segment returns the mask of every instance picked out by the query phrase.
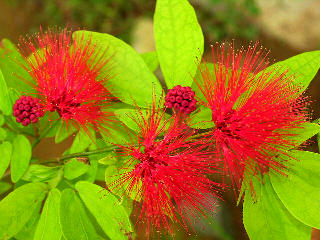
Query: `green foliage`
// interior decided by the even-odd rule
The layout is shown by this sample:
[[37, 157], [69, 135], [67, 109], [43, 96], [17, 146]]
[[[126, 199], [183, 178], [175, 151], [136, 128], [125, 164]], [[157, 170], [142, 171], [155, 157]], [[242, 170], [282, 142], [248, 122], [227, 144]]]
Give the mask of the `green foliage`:
[[16, 183], [23, 175], [26, 171], [28, 168], [30, 161], [32, 153], [31, 145], [28, 139], [23, 135], [18, 135], [14, 138], [13, 142], [12, 147], [13, 145], [11, 160], [11, 176], [12, 182]]
[[65, 164], [64, 171], [64, 177], [69, 180], [75, 179], [76, 178], [86, 173], [89, 169], [89, 165], [86, 164], [77, 160], [78, 159], [73, 159], [71, 160]]
[[[145, 109], [140, 109], [139, 111], [135, 109], [119, 109], [114, 112], [118, 119], [128, 127], [133, 130], [139, 132], [141, 128], [141, 126], [139, 127], [138, 124], [145, 124], [141, 120], [142, 116], [146, 121], [148, 118], [149, 111]], [[164, 119], [168, 120], [171, 116], [169, 114], [165, 114]], [[162, 123], [158, 123], [160, 124], [164, 124], [164, 120], [163, 119]]]
[[36, 209], [34, 213], [29, 220], [24, 226], [20, 232], [14, 236], [15, 239], [20, 240], [27, 240], [34, 239], [34, 235], [40, 216], [39, 212], [41, 207], [40, 203], [37, 209]]
[[4, 182], [0, 182], [0, 195], [7, 192], [10, 188], [11, 190], [12, 185], [10, 183]]
[[294, 75], [296, 79], [295, 78], [295, 82], [301, 85], [303, 91], [304, 90], [309, 86], [309, 85], [313, 78], [314, 78], [320, 67], [320, 51], [310, 51], [312, 52], [307, 52], [294, 56], [283, 61], [278, 62], [267, 68], [267, 71], [271, 69], [275, 69], [281, 71], [288, 70], [287, 75], [287, 76], [291, 76]]
[[194, 10], [187, 0], [158, 0], [156, 6], [154, 18], [154, 32], [157, 52], [161, 68], [163, 74], [168, 88], [171, 88], [177, 85], [191, 86], [193, 79], [191, 78], [195, 75], [197, 68], [197, 61], [200, 61], [203, 52], [204, 42], [202, 31], [200, 26], [198, 23]]
[[40, 219], [35, 232], [34, 239], [41, 240], [53, 240], [60, 239], [62, 235], [62, 233], [60, 223], [59, 211], [61, 194], [59, 190], [54, 188], [50, 191], [47, 199], [43, 208]]
[[315, 123], [306, 123], [302, 125], [301, 124], [300, 128], [295, 129], [295, 130], [290, 132], [289, 134], [295, 134], [292, 136], [288, 136], [288, 140], [289, 139], [294, 142], [296, 146], [298, 146], [306, 141], [315, 135], [320, 132], [320, 125]]
[[10, 115], [12, 112], [12, 108], [13, 104], [12, 104], [9, 96], [9, 92], [3, 75], [1, 69], [0, 72], [0, 106], [0, 110], [6, 115]]
[[104, 58], [109, 58], [113, 74], [109, 81], [111, 86], [110, 91], [117, 97], [124, 102], [130, 104], [136, 103], [138, 106], [145, 107], [151, 104], [152, 97], [152, 93], [160, 96], [162, 92], [162, 88], [158, 80], [149, 69], [146, 64], [138, 53], [123, 41], [107, 34], [85, 31], [77, 31], [72, 35], [75, 37], [91, 39], [91, 41], [99, 46], [101, 52], [104, 52]]
[[11, 143], [6, 141], [7, 142], [3, 142], [0, 146], [0, 154], [1, 158], [0, 165], [0, 180], [1, 178], [7, 169], [10, 163], [11, 156], [12, 152], [12, 145]]
[[265, 176], [262, 183], [257, 180], [258, 179], [253, 179], [254, 195], [253, 197], [249, 189], [246, 191], [243, 206], [243, 221], [247, 232], [251, 240], [267, 240], [271, 239], [276, 240], [289, 240], [293, 239], [298, 240], [309, 240], [311, 236], [311, 227], [309, 227], [300, 222], [292, 216], [282, 203], [275, 192], [271, 184], [269, 177]]
[[[20, 93], [29, 93], [34, 92], [32, 89], [31, 84], [33, 81], [31, 77], [25, 68], [25, 61], [18, 51], [14, 44], [7, 39], [3, 39], [1, 43], [0, 52], [0, 67], [8, 88], [17, 90]], [[13, 102], [10, 106], [12, 107]]]
[[157, 56], [157, 52], [155, 51], [151, 51], [153, 52], [148, 52], [140, 54], [147, 66], [149, 67], [150, 71], [154, 72], [159, 66], [159, 61]]
[[28, 169], [22, 177], [21, 179], [25, 181], [32, 182], [47, 182], [49, 181], [58, 174], [58, 167], [50, 167], [38, 164], [31, 164]]
[[59, 120], [61, 122], [55, 126], [59, 129], [56, 131], [55, 132], [55, 143], [59, 143], [66, 139], [67, 138], [75, 132], [76, 132], [76, 129], [72, 125], [68, 126], [68, 127]]
[[95, 133], [92, 131], [91, 131], [87, 133], [83, 131], [79, 131], [74, 139], [71, 147], [68, 151], [68, 153], [74, 153], [81, 152], [87, 149], [92, 142], [95, 141]]
[[214, 122], [212, 120], [212, 112], [210, 108], [200, 106], [199, 108], [198, 106], [198, 111], [195, 112], [191, 114], [190, 119], [191, 117], [190, 123], [189, 123], [192, 128], [206, 129], [215, 127], [214, 126]]
[[133, 230], [130, 222], [129, 217], [125, 209], [113, 195], [102, 188], [100, 186], [85, 182], [79, 182], [76, 184], [76, 188], [81, 198], [86, 206], [90, 211], [93, 216], [94, 216], [98, 223], [111, 240], [124, 240], [128, 238], [125, 234], [131, 233]]
[[30, 183], [22, 186], [18, 188], [12, 192], [0, 202], [0, 239], [7, 239], [13, 236], [19, 232], [33, 215], [40, 205], [45, 196], [47, 189], [46, 185], [42, 183]]
[[63, 236], [67, 240], [85, 240], [96, 239], [98, 238], [97, 234], [93, 225], [90, 221], [83, 205], [80, 200], [72, 189], [65, 189], [61, 195], [61, 200], [59, 214], [60, 212], [60, 222]]
[[281, 200], [283, 204], [293, 216], [294, 216], [300, 221], [307, 225], [320, 229], [320, 220], [319, 216], [320, 208], [320, 194], [319, 190], [320, 186], [320, 155], [315, 153], [304, 151], [294, 151], [290, 154], [293, 159], [287, 159], [288, 171], [285, 176], [279, 175], [271, 175], [271, 181], [276, 193]]

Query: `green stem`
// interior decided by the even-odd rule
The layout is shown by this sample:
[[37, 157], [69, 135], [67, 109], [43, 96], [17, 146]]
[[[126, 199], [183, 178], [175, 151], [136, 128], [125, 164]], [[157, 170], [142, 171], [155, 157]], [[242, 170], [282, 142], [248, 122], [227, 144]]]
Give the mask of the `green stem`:
[[34, 149], [42, 139], [46, 137], [46, 136], [52, 128], [54, 128], [59, 122], [60, 121], [55, 121], [53, 125], [51, 127], [49, 126], [46, 127], [45, 131], [43, 131], [41, 135], [37, 138], [35, 140], [32, 145], [33, 150]]
[[42, 164], [55, 163], [63, 162], [68, 159], [80, 157], [84, 157], [93, 155], [103, 153], [110, 152], [116, 149], [118, 147], [114, 146], [110, 146], [108, 147], [91, 151], [85, 152], [72, 153], [72, 154], [65, 155], [56, 159], [54, 162], [54, 160], [43, 162], [41, 162]]

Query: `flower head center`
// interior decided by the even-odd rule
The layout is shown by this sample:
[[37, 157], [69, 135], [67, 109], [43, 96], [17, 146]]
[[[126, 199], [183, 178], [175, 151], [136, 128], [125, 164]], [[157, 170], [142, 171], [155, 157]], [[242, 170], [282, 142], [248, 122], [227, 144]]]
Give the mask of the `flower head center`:
[[75, 112], [75, 109], [79, 107], [81, 104], [77, 101], [75, 97], [70, 98], [70, 97], [69, 93], [68, 95], [63, 93], [59, 96], [55, 98], [49, 99], [50, 107], [49, 105], [49, 110], [52, 112], [57, 111], [60, 117], [65, 118], [63, 119], [68, 119], [72, 118]]
[[152, 177], [158, 170], [160, 168], [168, 165], [165, 160], [166, 155], [163, 152], [152, 145], [152, 146], [141, 149], [135, 155], [136, 158], [139, 162], [137, 166], [136, 166], [141, 172], [141, 176], [144, 177]]
[[215, 123], [216, 129], [216, 131], [218, 131], [224, 135], [235, 139], [240, 139], [239, 132], [241, 129], [241, 120], [237, 115], [235, 110], [231, 109], [231, 110], [224, 112], [226, 113], [219, 114], [219, 116], [213, 113], [212, 118]]

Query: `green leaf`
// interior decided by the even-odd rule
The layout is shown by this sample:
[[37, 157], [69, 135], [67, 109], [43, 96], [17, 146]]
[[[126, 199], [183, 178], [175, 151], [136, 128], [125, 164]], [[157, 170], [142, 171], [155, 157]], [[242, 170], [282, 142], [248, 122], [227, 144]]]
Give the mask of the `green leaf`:
[[0, 127], [0, 142], [4, 141], [6, 139], [7, 135], [7, 131], [3, 128]]
[[41, 205], [39, 204], [37, 209], [34, 212], [34, 213], [29, 220], [22, 229], [19, 233], [14, 236], [14, 239], [21, 240], [29, 240], [34, 239], [34, 236], [36, 228], [40, 218], [40, 211]]
[[54, 188], [50, 191], [41, 214], [40, 220], [37, 226], [34, 238], [36, 240], [53, 240], [60, 239], [62, 235], [60, 224], [59, 211], [60, 201], [61, 195], [59, 190]]
[[0, 180], [9, 166], [12, 152], [12, 145], [11, 143], [6, 141], [7, 142], [3, 142], [0, 146], [0, 154], [1, 158], [0, 163]]
[[204, 81], [203, 83], [203, 78], [202, 73], [205, 74], [209, 73], [210, 74], [210, 78], [214, 80], [215, 76], [215, 72], [214, 65], [213, 63], [201, 63], [198, 67], [193, 83], [191, 87], [195, 94], [196, 99], [199, 99], [205, 102], [207, 102], [207, 101], [204, 96], [204, 95], [201, 90], [198, 86], [199, 85], [203, 87]]
[[118, 143], [116, 144], [121, 144], [131, 142], [131, 139], [135, 137], [134, 135], [130, 133], [127, 128], [120, 123], [116, 121], [113, 122], [109, 124], [111, 124], [110, 126], [106, 126], [107, 131], [105, 132], [100, 132], [100, 133], [105, 141], [106, 143], [111, 144]]
[[[139, 126], [137, 125], [136, 121], [140, 122], [142, 117], [142, 115], [144, 119], [148, 119], [148, 113], [150, 112], [145, 109], [140, 109], [139, 111], [135, 109], [117, 109], [119, 110], [115, 110], [114, 112], [118, 119], [122, 122], [128, 127], [133, 130], [139, 132], [140, 130]], [[164, 119], [162, 120], [166, 119], [166, 120], [170, 119], [171, 115], [165, 113]], [[164, 124], [164, 121], [161, 121], [163, 122], [159, 124]]]
[[0, 239], [7, 239], [13, 236], [19, 232], [29, 220], [41, 204], [46, 195], [47, 187], [44, 183], [30, 183], [22, 186], [18, 188], [12, 192], [5, 198], [0, 202]]
[[290, 71], [286, 74], [291, 75], [295, 74], [297, 78], [296, 79], [295, 81], [302, 86], [304, 91], [307, 87], [308, 87], [313, 78], [314, 78], [320, 67], [320, 51], [318, 50], [319, 51], [314, 51], [302, 53], [287, 59], [283, 61], [278, 62], [267, 68], [266, 71], [271, 70], [269, 69], [277, 68], [281, 67], [282, 71], [287, 69]]
[[0, 67], [2, 71], [5, 80], [7, 84], [8, 88], [12, 88], [17, 90], [20, 94], [25, 93], [30, 93], [35, 91], [32, 89], [30, 82], [33, 83], [33, 80], [25, 68], [25, 61], [18, 51], [14, 44], [7, 39], [3, 39], [1, 43], [0, 50]]
[[85, 132], [81, 130], [81, 131], [78, 132], [73, 142], [71, 147], [68, 152], [70, 154], [80, 152], [82, 152], [87, 149], [92, 142], [95, 141], [95, 133], [92, 131], [89, 132], [90, 136]]
[[204, 129], [213, 128], [215, 125], [213, 121], [212, 120], [212, 112], [209, 108], [201, 106], [200, 108], [199, 106], [199, 111], [196, 112], [191, 114], [190, 119], [189, 125], [193, 128]]
[[12, 186], [10, 183], [6, 182], [0, 182], [0, 195], [7, 192]]
[[3, 113], [4, 115], [8, 115], [12, 114], [12, 108], [13, 104], [11, 101], [10, 96], [9, 98], [9, 93], [6, 82], [3, 75], [1, 69], [0, 72], [0, 109]]
[[129, 238], [125, 235], [133, 231], [128, 215], [125, 209], [112, 194], [108, 192], [100, 186], [86, 182], [77, 182], [76, 186], [81, 198], [85, 204], [97, 221], [106, 234], [113, 240], [124, 240]]
[[84, 207], [80, 200], [76, 195], [74, 191], [70, 189], [64, 189], [61, 195], [60, 211], [60, 221], [63, 235], [66, 240], [86, 240], [97, 239], [98, 237], [93, 225], [90, 221], [88, 217]]
[[59, 168], [57, 167], [50, 167], [42, 165], [34, 164], [32, 165], [30, 165], [28, 169], [21, 179], [26, 181], [37, 182], [43, 182], [48, 181], [56, 176], [58, 172]]
[[204, 40], [201, 28], [197, 20], [193, 7], [189, 4], [188, 0], [158, 0], [156, 6], [154, 18], [154, 32], [157, 52], [162, 72], [164, 76], [167, 86], [169, 89], [177, 85], [191, 86], [195, 74], [197, 69], [197, 64], [201, 59], [204, 46]]
[[[0, 126], [3, 126], [5, 122], [5, 120], [4, 116], [0, 114]], [[2, 101], [1, 99], [0, 102]], [[1, 110], [1, 106], [0, 108]], [[1, 91], [1, 90], [0, 89], [0, 91]]]
[[154, 72], [159, 66], [159, 63], [156, 51], [151, 51], [153, 52], [148, 52], [140, 54], [140, 55], [143, 59], [147, 66], [149, 67], [150, 71]]
[[245, 194], [243, 206], [243, 220], [245, 228], [251, 240], [293, 240], [309, 240], [311, 236], [311, 228], [296, 220], [288, 211], [282, 203], [274, 191], [269, 178], [266, 175], [263, 180], [265, 184], [261, 184], [256, 178], [252, 179], [254, 188], [255, 196], [251, 195], [250, 189], [247, 190]]
[[271, 180], [273, 187], [284, 205], [292, 215], [302, 222], [315, 228], [320, 229], [320, 217], [319, 219], [320, 205], [320, 155], [312, 152], [302, 151], [292, 151], [291, 154], [293, 159], [288, 159], [288, 168], [287, 177], [282, 175], [272, 175]]
[[[105, 179], [106, 185], [110, 188], [112, 188], [117, 180], [119, 180], [120, 176], [122, 176], [128, 172], [132, 171], [134, 165], [133, 163], [131, 167], [123, 167], [124, 161], [124, 159], [121, 159], [116, 165], [112, 165], [108, 166], [105, 170]], [[140, 181], [138, 186], [136, 186], [130, 190], [130, 195], [128, 194], [131, 199], [139, 202], [141, 200], [141, 196], [142, 195], [138, 194], [141, 187], [141, 183]], [[125, 190], [129, 187], [129, 183], [124, 183], [121, 187], [116, 189], [113, 193], [119, 196], [123, 196], [125, 194]]]
[[[75, 132], [76, 132], [76, 128], [71, 125], [70, 124], [67, 128], [66, 124], [65, 124], [61, 122], [60, 124], [61, 124], [59, 129], [56, 133], [55, 138], [55, 143], [59, 143], [66, 139], [67, 138]], [[58, 124], [57, 124], [58, 126], [60, 125]]]
[[110, 91], [117, 97], [124, 102], [130, 104], [136, 103], [139, 106], [145, 107], [152, 103], [152, 93], [153, 93], [159, 96], [162, 94], [162, 88], [158, 80], [150, 70], [139, 54], [131, 47], [121, 40], [107, 34], [85, 31], [77, 31], [72, 35], [75, 37], [84, 37], [90, 39], [93, 44], [97, 44], [97, 48], [103, 53], [105, 53], [104, 57], [110, 59], [110, 66], [112, 66], [111, 78], [108, 82], [110, 83]]
[[89, 165], [86, 164], [75, 159], [73, 159], [71, 160], [65, 164], [64, 173], [64, 177], [67, 179], [71, 180], [76, 178], [86, 173], [89, 169]]
[[32, 152], [31, 147], [31, 145], [28, 139], [23, 135], [17, 135], [13, 141], [13, 147], [11, 159], [11, 176], [12, 182], [16, 183], [23, 175], [26, 171], [28, 168], [30, 161]]
[[292, 136], [288, 136], [287, 138], [295, 143], [295, 146], [299, 146], [300, 145], [315, 135], [320, 132], [320, 125], [316, 123], [305, 123], [301, 125], [297, 128], [292, 131], [290, 131], [290, 134], [295, 134]]

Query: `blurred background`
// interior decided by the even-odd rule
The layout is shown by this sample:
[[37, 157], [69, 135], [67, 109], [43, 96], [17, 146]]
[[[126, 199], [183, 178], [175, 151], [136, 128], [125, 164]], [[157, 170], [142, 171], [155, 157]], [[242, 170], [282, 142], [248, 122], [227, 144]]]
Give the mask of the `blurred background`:
[[[303, 52], [320, 49], [320, 31], [319, 27], [320, 19], [320, 0], [189, 0], [195, 9], [205, 35], [205, 58], [210, 61], [210, 44], [219, 41], [231, 41], [235, 39], [237, 44], [247, 46], [251, 40], [258, 40], [265, 47], [271, 50], [270, 61], [279, 61]], [[20, 35], [31, 34], [38, 31], [40, 25], [44, 28], [55, 26], [65, 27], [66, 25], [75, 30], [82, 29], [108, 33], [117, 36], [133, 46], [139, 52], [147, 52], [155, 49], [152, 31], [152, 18], [155, 6], [155, 0], [0, 0], [0, 39], [8, 38], [16, 44]], [[235, 207], [235, 195], [231, 190], [224, 194], [224, 200], [213, 217], [215, 221], [208, 220], [195, 223], [197, 235], [188, 235], [178, 231], [175, 239], [248, 239], [242, 223], [241, 206]], [[320, 84], [319, 73], [311, 85], [308, 92], [312, 99], [313, 119], [320, 118]], [[63, 144], [58, 146], [52, 146], [52, 150], [56, 155], [63, 151]], [[38, 147], [39, 155], [44, 154], [48, 158], [48, 147], [46, 153], [42, 153], [43, 145]], [[320, 239], [320, 234], [315, 230], [311, 239]], [[308, 149], [317, 152], [316, 145], [311, 143]], [[138, 233], [137, 239], [144, 239]]]

